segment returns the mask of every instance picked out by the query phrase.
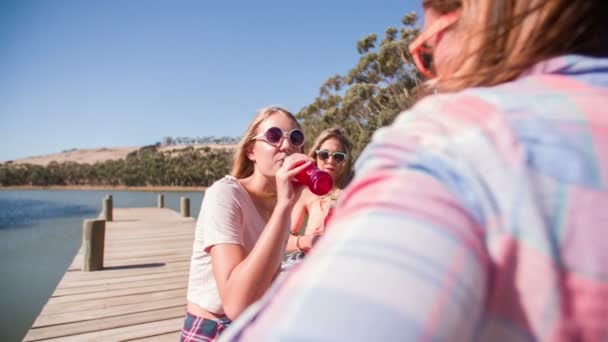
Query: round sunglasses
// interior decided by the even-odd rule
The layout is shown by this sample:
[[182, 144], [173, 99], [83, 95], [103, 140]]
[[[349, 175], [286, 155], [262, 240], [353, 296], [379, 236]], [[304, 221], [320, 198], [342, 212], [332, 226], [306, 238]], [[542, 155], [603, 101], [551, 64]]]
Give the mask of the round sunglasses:
[[290, 145], [296, 148], [300, 148], [304, 145], [305, 139], [304, 133], [299, 129], [294, 129], [288, 132], [284, 132], [281, 128], [277, 127], [270, 127], [263, 133], [253, 137], [251, 140], [263, 140], [274, 146], [280, 146], [284, 138], [288, 138]]
[[327, 150], [316, 150], [316, 154], [318, 158], [319, 158], [323, 161], [327, 161], [329, 159], [330, 155], [337, 164], [344, 162], [347, 158], [349, 154], [342, 152], [330, 152]]

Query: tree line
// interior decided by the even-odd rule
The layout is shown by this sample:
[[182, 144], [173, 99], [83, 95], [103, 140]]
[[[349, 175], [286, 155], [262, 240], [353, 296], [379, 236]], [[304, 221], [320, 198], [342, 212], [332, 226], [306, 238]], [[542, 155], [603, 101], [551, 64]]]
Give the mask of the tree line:
[[226, 136], [220, 137], [211, 136], [199, 137], [175, 137], [167, 136], [162, 138], [161, 146], [182, 145], [201, 144], [206, 145], [210, 144], [223, 145], [231, 145], [238, 144], [240, 138], [236, 137], [230, 137]]
[[353, 144], [353, 155], [355, 159], [369, 142], [372, 135], [377, 129], [390, 124], [398, 114], [413, 105], [416, 99], [416, 90], [422, 81], [407, 47], [420, 32], [416, 27], [417, 16], [414, 12], [406, 14], [402, 19], [400, 28], [390, 27], [385, 30], [384, 36], [380, 41], [377, 34], [370, 34], [357, 42], [356, 49], [360, 56], [358, 63], [345, 75], [333, 75], [321, 87], [318, 95], [313, 102], [296, 113], [308, 137], [315, 137], [324, 129], [334, 126], [341, 126]]
[[[377, 34], [370, 34], [357, 42], [356, 49], [360, 56], [358, 63], [345, 75], [333, 75], [322, 85], [316, 98], [296, 114], [311, 142], [324, 129], [335, 126], [343, 127], [353, 144], [353, 156], [355, 160], [376, 130], [391, 123], [400, 112], [410, 107], [416, 101], [416, 91], [421, 78], [408, 51], [408, 46], [418, 33], [415, 13], [409, 13], [402, 18], [400, 28], [390, 27], [385, 30], [384, 37], [379, 41]], [[181, 186], [207, 186], [230, 172], [233, 150], [188, 147], [178, 152], [158, 152], [159, 143], [131, 153], [125, 159], [86, 164], [52, 162], [46, 166], [6, 163], [0, 165], [0, 185], [72, 185]], [[162, 145], [197, 143], [199, 139], [164, 137]], [[228, 141], [237, 142], [234, 138], [215, 139], [222, 142]]]
[[213, 149], [206, 147], [195, 149], [191, 146], [176, 152], [160, 152], [155, 145], [144, 147], [129, 154], [125, 159], [109, 160], [92, 164], [83, 164], [72, 162], [65, 162], [59, 163], [54, 161], [45, 166], [28, 164], [4, 163], [0, 165], [0, 185], [4, 186], [21, 185], [47, 186], [52, 185], [89, 185], [112, 186], [207, 186], [226, 174], [230, 167], [233, 153], [232, 149]]

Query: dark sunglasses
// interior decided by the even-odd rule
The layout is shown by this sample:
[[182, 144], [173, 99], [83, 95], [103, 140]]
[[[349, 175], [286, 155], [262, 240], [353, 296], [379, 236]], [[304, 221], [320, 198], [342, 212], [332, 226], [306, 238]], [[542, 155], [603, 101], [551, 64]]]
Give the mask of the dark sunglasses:
[[341, 152], [330, 152], [327, 150], [316, 150], [316, 153], [317, 157], [324, 161], [328, 160], [330, 156], [331, 156], [336, 163], [340, 163], [344, 162], [347, 158], [348, 157], [347, 153]]
[[289, 143], [294, 147], [299, 148], [303, 146], [305, 141], [305, 137], [303, 132], [299, 129], [294, 129], [288, 132], [284, 132], [281, 128], [275, 127], [270, 127], [263, 133], [254, 137], [250, 140], [256, 140], [260, 139], [265, 141], [274, 146], [279, 146], [282, 142], [283, 138], [288, 138]]

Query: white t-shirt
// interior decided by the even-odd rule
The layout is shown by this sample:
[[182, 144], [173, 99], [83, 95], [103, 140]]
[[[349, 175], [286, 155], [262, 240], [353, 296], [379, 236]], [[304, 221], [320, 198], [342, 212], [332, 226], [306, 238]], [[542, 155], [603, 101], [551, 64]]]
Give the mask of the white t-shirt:
[[257, 211], [249, 195], [236, 178], [229, 176], [225, 176], [206, 190], [197, 222], [190, 268], [187, 299], [192, 302], [211, 312], [218, 314], [224, 314], [224, 312], [213, 273], [212, 269], [211, 256], [208, 252], [212, 246], [219, 244], [237, 244], [243, 246], [247, 254], [251, 251], [262, 232], [266, 224]]

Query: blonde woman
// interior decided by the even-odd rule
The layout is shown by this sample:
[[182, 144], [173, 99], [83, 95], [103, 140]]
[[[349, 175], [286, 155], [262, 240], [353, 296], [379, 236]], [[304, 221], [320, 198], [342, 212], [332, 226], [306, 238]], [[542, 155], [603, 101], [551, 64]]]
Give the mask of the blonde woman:
[[233, 335], [254, 341], [300, 340], [367, 341], [605, 341], [608, 336], [608, 57], [608, 0], [424, 0], [425, 21], [421, 36], [409, 47], [422, 73], [432, 78], [426, 85], [432, 94], [398, 117], [391, 126], [378, 131], [358, 160], [355, 178], [342, 196], [332, 227], [296, 271], [260, 302], [261, 314], [250, 313], [248, 321], [236, 322]]
[[301, 187], [293, 187], [294, 176], [313, 162], [311, 158], [301, 153], [305, 138], [295, 117], [286, 110], [278, 107], [269, 107], [261, 110], [246, 131], [236, 151], [232, 174], [216, 182], [206, 190], [197, 224], [189, 278], [187, 298], [187, 315], [181, 337], [182, 341], [210, 341], [216, 338], [232, 320], [266, 291], [277, 274], [282, 258], [289, 230], [291, 212], [301, 192]]
[[299, 252], [290, 257], [297, 259], [312, 248], [320, 236], [324, 233], [327, 223], [347, 180], [351, 177], [351, 144], [341, 128], [330, 128], [322, 132], [314, 143], [308, 154], [315, 162], [318, 168], [329, 173], [332, 177], [334, 187], [327, 195], [317, 196], [307, 189], [303, 191], [302, 195], [294, 207], [291, 232], [286, 249], [287, 253]]

